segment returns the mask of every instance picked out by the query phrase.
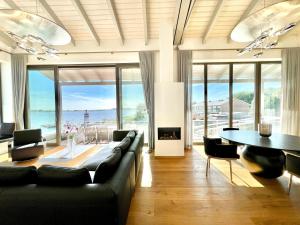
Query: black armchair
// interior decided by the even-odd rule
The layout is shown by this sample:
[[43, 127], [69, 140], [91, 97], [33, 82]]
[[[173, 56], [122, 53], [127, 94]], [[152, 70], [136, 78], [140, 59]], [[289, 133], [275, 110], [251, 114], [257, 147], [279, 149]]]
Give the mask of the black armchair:
[[13, 133], [15, 129], [15, 123], [1, 123], [0, 126], [0, 140], [5, 139], [9, 139], [13, 138]]
[[239, 128], [229, 127], [225, 127], [227, 128], [223, 128], [223, 131], [235, 130], [239, 130]]
[[11, 151], [12, 162], [13, 161], [21, 161], [30, 159], [38, 157], [44, 153], [45, 144], [43, 141], [41, 133], [41, 129], [28, 129], [26, 130], [15, 131], [14, 134], [14, 146]]
[[[227, 127], [222, 129], [224, 130], [222, 131], [230, 131], [239, 130], [239, 128], [231, 127]], [[240, 144], [232, 141], [228, 141], [229, 144], [233, 144], [237, 145]]]
[[210, 167], [210, 160], [211, 158], [225, 160], [229, 162], [230, 168], [230, 179], [232, 183], [232, 166], [231, 161], [234, 160], [239, 159], [239, 155], [237, 153], [237, 147], [236, 145], [228, 144], [222, 144], [222, 139], [220, 138], [209, 138], [204, 136], [203, 138], [204, 142], [204, 146], [205, 154], [209, 157], [207, 158], [206, 171], [206, 178], [208, 175], [208, 170]]

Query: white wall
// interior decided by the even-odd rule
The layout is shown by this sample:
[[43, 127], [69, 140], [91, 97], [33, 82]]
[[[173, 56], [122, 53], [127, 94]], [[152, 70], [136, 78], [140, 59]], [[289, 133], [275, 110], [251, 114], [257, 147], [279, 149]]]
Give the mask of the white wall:
[[[183, 83], [175, 82], [161, 82], [155, 84], [155, 156], [184, 156], [184, 87]], [[181, 127], [181, 140], [158, 140], [158, 127]]]
[[11, 55], [7, 53], [3, 52], [0, 52], [1, 73], [2, 91], [2, 101], [3, 121], [6, 122], [14, 122], [13, 100], [12, 82], [11, 65]]
[[160, 26], [159, 35], [159, 47], [160, 53], [159, 51], [160, 57], [160, 72], [161, 76], [159, 76], [159, 80], [156, 81], [159, 82], [173, 82], [173, 75], [174, 59], [173, 52], [174, 54], [173, 41], [173, 24], [171, 20], [168, 20], [161, 22]]

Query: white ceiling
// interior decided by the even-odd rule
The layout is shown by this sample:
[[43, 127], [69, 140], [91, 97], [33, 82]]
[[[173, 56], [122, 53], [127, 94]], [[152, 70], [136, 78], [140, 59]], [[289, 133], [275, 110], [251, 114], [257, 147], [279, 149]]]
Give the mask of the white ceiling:
[[[159, 31], [160, 21], [168, 19], [174, 21], [174, 29], [176, 22], [178, 5], [180, 5], [181, 0], [0, 0], [0, 8], [19, 8], [23, 10], [41, 15], [51, 20], [58, 20], [68, 31], [71, 35], [74, 41], [74, 45], [82, 41], [97, 42], [97, 37], [101, 47], [101, 40], [120, 40], [122, 41], [139, 39], [144, 40], [147, 45], [147, 39], [159, 39]], [[239, 22], [241, 18], [247, 16], [252, 12], [261, 9], [264, 5], [264, 0], [195, 0], [191, 13], [186, 26], [182, 33], [182, 41], [186, 38], [204, 38], [217, 37], [227, 39], [235, 25]], [[266, 5], [274, 4], [282, 1], [276, 0], [265, 0]], [[82, 6], [86, 17], [78, 10], [78, 3]], [[49, 13], [43, 4], [47, 4], [54, 14]], [[143, 10], [143, 4], [145, 3], [146, 15]], [[89, 27], [86, 20], [89, 20], [91, 26]]]
[[[115, 77], [116, 70], [115, 67], [86, 67], [82, 68], [82, 67], [78, 68], [74, 67], [75, 68], [59, 68], [59, 81], [65, 84], [69, 83], [80, 82], [98, 82], [110, 84], [116, 82]], [[141, 82], [140, 70], [137, 68], [123, 68], [121, 71], [121, 79], [123, 84], [134, 82]], [[53, 79], [53, 74], [46, 71], [42, 71], [49, 79]]]

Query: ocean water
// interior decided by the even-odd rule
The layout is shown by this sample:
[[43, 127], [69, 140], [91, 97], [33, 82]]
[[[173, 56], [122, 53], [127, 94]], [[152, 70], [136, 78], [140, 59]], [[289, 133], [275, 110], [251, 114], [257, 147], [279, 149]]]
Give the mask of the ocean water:
[[[30, 111], [30, 123], [31, 121], [30, 128], [42, 128], [44, 134], [50, 134], [55, 132], [55, 111]], [[109, 110], [94, 110], [88, 111], [89, 115], [89, 123], [95, 123], [104, 122], [109, 123], [116, 126], [116, 118], [117, 116], [116, 109], [111, 109]], [[84, 123], [84, 115], [85, 111], [80, 110], [76, 111], [62, 111], [62, 128], [66, 124], [72, 124], [78, 126]], [[133, 109], [126, 109], [122, 112], [124, 116], [134, 116], [137, 110]]]

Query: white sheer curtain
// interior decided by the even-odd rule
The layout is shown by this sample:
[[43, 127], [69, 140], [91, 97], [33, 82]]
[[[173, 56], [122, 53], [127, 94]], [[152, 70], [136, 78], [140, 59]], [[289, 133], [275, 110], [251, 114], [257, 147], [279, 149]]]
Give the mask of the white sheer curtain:
[[291, 48], [282, 50], [282, 110], [281, 117], [282, 131], [283, 133], [288, 134], [300, 136], [300, 48]]
[[143, 52], [139, 52], [140, 65], [142, 81], [143, 85], [144, 94], [146, 105], [147, 110], [149, 118], [148, 133], [149, 151], [153, 150], [155, 146], [155, 134], [154, 113], [154, 69], [155, 71], [154, 64], [154, 52], [149, 51], [145, 51]]
[[179, 81], [184, 83], [184, 103], [185, 123], [185, 148], [190, 149], [192, 148], [192, 51], [188, 50], [183, 51], [181, 49], [178, 53], [178, 79]]
[[20, 130], [24, 129], [24, 118], [23, 120], [24, 112], [25, 93], [26, 85], [26, 75], [27, 55], [19, 54], [12, 54], [11, 57], [12, 80], [13, 84], [13, 90], [14, 110], [14, 114], [16, 126], [16, 130]]

